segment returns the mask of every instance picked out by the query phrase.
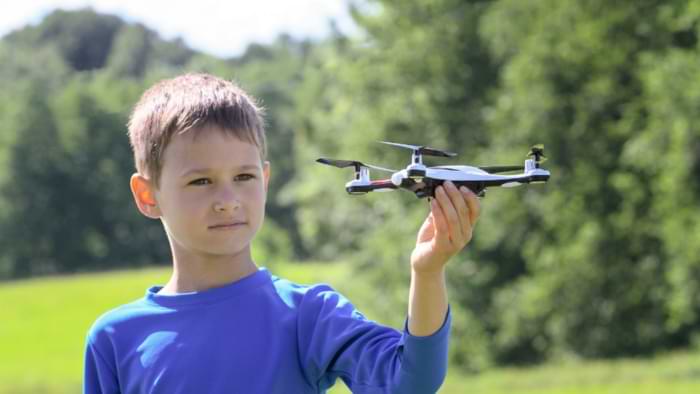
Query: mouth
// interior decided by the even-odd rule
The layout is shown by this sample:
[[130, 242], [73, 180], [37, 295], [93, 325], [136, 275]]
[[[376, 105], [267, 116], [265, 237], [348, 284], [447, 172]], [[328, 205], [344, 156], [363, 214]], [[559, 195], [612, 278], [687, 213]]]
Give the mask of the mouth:
[[222, 223], [214, 225], [208, 227], [208, 229], [213, 230], [230, 230], [239, 228], [246, 225], [247, 223], [248, 222], [239, 221], [235, 221], [237, 222], [232, 222]]

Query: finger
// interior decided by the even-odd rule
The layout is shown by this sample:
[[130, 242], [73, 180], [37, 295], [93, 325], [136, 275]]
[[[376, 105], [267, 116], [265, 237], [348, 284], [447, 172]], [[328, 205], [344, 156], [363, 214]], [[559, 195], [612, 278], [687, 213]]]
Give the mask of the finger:
[[463, 186], [460, 189], [460, 190], [464, 196], [469, 210], [469, 219], [471, 227], [475, 226], [479, 218], [481, 209], [479, 200], [475, 193]]
[[446, 189], [445, 185], [437, 187], [436, 197], [444, 215], [445, 220], [447, 224], [451, 241], [458, 244], [462, 238], [462, 230], [459, 221], [458, 213]]
[[450, 244], [449, 237], [449, 228], [446, 220], [445, 215], [437, 199], [433, 199], [431, 202], [431, 211], [433, 218], [433, 224], [436, 231], [434, 236], [435, 242], [442, 246], [445, 244]]
[[447, 191], [453, 205], [457, 213], [457, 221], [461, 234], [458, 242], [459, 246], [468, 241], [468, 237], [470, 237], [471, 231], [471, 225], [469, 208], [467, 202], [466, 202], [462, 192], [453, 183], [448, 181], [449, 182], [445, 182]]
[[454, 219], [455, 227], [460, 230], [456, 233], [457, 238], [453, 241], [459, 246], [463, 245], [466, 241], [466, 237], [471, 233], [469, 218], [468, 207], [462, 194], [453, 182], [447, 180], [445, 189], [448, 194], [453, 207], [456, 213], [456, 217]]

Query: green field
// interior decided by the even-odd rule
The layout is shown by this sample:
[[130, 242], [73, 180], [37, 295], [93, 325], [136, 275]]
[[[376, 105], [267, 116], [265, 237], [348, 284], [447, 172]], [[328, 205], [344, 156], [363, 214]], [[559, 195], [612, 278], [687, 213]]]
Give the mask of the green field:
[[[0, 284], [0, 299], [3, 305], [4, 317], [0, 324], [0, 393], [76, 393], [80, 391], [84, 337], [90, 325], [99, 314], [115, 306], [142, 296], [148, 285], [166, 282], [169, 270], [165, 269], [146, 269], [12, 282]], [[651, 394], [700, 393], [700, 351], [667, 354], [650, 360], [627, 360], [558, 364], [526, 369], [499, 369], [472, 376], [461, 375], [452, 369], [441, 393], [537, 394], [632, 394], [647, 393]], [[347, 279], [350, 275], [349, 267], [343, 265], [297, 264], [274, 267], [274, 273], [302, 283], [326, 282], [342, 289], [353, 300], [352, 288], [347, 288]], [[338, 394], [348, 392], [340, 382], [331, 393]]]

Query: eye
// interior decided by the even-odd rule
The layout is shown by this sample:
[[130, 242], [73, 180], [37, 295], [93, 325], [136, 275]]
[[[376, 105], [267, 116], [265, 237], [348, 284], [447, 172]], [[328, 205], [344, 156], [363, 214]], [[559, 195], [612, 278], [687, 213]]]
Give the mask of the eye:
[[237, 175], [234, 179], [236, 181], [246, 181], [251, 180], [256, 178], [255, 175], [251, 174], [239, 174], [241, 175]]
[[207, 178], [198, 178], [188, 183], [188, 185], [206, 185], [211, 183], [211, 181]]

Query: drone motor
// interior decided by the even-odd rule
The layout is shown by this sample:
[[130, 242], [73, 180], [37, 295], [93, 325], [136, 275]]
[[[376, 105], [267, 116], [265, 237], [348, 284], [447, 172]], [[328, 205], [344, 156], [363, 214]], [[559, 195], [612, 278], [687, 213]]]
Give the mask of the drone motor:
[[[412, 150], [411, 164], [408, 165], [405, 170], [405, 176], [414, 180], [417, 182], [421, 182], [423, 178], [426, 174], [427, 168], [423, 163], [422, 158], [423, 155], [442, 157], [451, 157], [456, 156], [456, 153], [448, 152], [425, 146], [412, 145], [389, 142], [384, 141], [380, 141], [380, 143], [405, 148]], [[392, 176], [392, 181], [395, 185], [399, 186], [401, 182], [397, 179], [396, 181]]]

